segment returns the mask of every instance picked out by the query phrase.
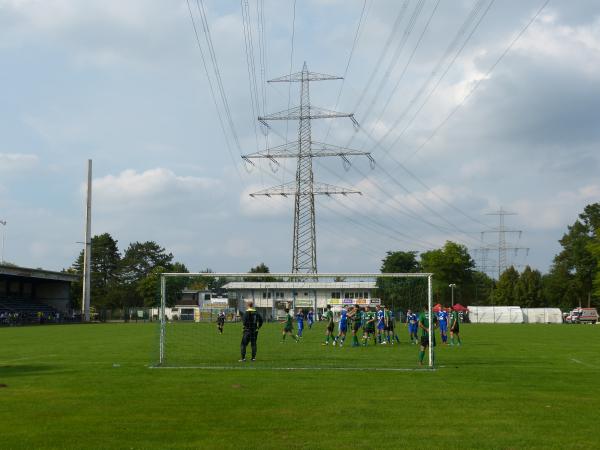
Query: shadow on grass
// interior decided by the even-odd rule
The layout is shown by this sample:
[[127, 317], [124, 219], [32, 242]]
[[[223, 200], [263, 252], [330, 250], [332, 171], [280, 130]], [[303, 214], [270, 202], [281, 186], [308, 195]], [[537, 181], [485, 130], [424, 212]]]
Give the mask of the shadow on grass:
[[13, 377], [21, 376], [45, 374], [55, 374], [59, 372], [64, 372], [64, 370], [56, 370], [60, 368], [56, 366], [45, 364], [32, 364], [26, 365], [9, 364], [5, 365], [0, 365], [0, 381]]

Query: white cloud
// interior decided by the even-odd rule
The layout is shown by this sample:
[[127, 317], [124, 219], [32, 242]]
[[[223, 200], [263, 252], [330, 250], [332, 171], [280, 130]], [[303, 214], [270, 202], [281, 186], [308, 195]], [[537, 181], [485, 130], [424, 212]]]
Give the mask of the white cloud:
[[222, 183], [216, 179], [187, 176], [179, 176], [170, 170], [163, 168], [158, 168], [140, 172], [130, 169], [126, 170], [117, 175], [108, 175], [93, 180], [93, 197], [98, 209], [105, 210], [139, 211], [161, 209], [167, 212], [170, 205], [180, 207], [187, 203], [196, 210], [203, 206], [193, 202], [201, 197], [206, 200], [209, 195], [215, 202], [221, 195]]
[[32, 154], [14, 153], [0, 153], [0, 172], [13, 174], [16, 172], [27, 171], [37, 166], [39, 160], [37, 156]]

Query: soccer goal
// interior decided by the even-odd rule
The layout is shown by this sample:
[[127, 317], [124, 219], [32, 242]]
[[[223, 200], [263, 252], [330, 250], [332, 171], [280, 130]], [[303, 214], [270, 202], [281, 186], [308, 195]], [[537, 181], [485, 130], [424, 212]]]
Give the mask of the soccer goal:
[[[162, 273], [160, 281], [160, 306], [152, 312], [159, 326], [158, 352], [151, 366], [165, 368], [194, 368], [311, 370], [328, 369], [353, 370], [418, 370], [419, 344], [410, 342], [406, 318], [407, 310], [428, 314], [432, 309], [432, 273], [339, 273], [317, 274], [282, 273]], [[264, 323], [256, 335], [257, 349], [256, 361], [250, 361], [251, 349], [249, 344], [247, 362], [240, 361], [244, 313], [251, 303]], [[428, 319], [428, 358], [423, 368], [434, 368], [433, 321]], [[387, 312], [385, 327], [379, 326], [378, 317]], [[331, 327], [330, 315], [334, 317], [333, 332], [327, 332]], [[344, 337], [344, 322], [348, 328]]]

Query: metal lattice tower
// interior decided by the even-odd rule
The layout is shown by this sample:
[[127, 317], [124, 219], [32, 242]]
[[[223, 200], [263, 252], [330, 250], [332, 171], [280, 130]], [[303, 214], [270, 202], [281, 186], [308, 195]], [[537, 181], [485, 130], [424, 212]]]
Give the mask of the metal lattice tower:
[[[487, 252], [491, 250], [496, 250], [498, 253], [498, 263], [497, 267], [499, 280], [501, 274], [507, 269], [508, 265], [507, 252], [510, 250], [514, 251], [515, 255], [520, 251], [525, 250], [527, 255], [530, 248], [514, 246], [506, 242], [506, 234], [518, 234], [519, 238], [522, 236], [522, 230], [517, 230], [506, 228], [504, 217], [508, 215], [516, 215], [516, 213], [507, 212], [501, 206], [498, 211], [485, 214], [487, 215], [498, 216], [499, 223], [497, 227], [490, 230], [482, 231], [482, 241], [485, 233], [498, 233], [498, 242], [497, 246], [494, 245], [482, 246], [480, 250], [484, 256], [482, 256], [483, 262], [487, 257]], [[484, 262], [486, 265], [483, 270], [487, 269], [487, 264]]]
[[312, 159], [316, 157], [340, 156], [345, 166], [350, 164], [349, 156], [364, 155], [374, 162], [369, 152], [358, 151], [314, 141], [311, 134], [311, 121], [317, 119], [349, 117], [354, 125], [359, 126], [353, 114], [337, 112], [313, 106], [310, 102], [310, 81], [339, 80], [343, 77], [309, 72], [305, 61], [302, 71], [270, 80], [267, 82], [300, 82], [300, 106], [257, 118], [264, 125], [269, 128], [268, 121], [283, 120], [298, 120], [298, 140], [244, 156], [243, 159], [253, 165], [252, 159], [265, 158], [278, 165], [277, 158], [297, 158], [296, 178], [293, 182], [270, 188], [251, 194], [251, 197], [280, 195], [285, 197], [293, 195], [295, 199], [292, 262], [292, 273], [317, 273], [316, 231], [314, 195], [355, 194], [362, 194], [358, 191], [314, 181]]

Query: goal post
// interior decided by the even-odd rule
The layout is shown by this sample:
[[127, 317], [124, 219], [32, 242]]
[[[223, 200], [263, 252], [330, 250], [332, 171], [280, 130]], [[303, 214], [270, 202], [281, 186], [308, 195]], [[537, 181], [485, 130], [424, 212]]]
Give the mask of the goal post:
[[[434, 369], [434, 329], [431, 273], [327, 273], [311, 274], [289, 273], [179, 273], [165, 272], [160, 275], [160, 302], [154, 313], [159, 325], [158, 357], [154, 362], [154, 367], [240, 368], [233, 355], [238, 355], [241, 335], [240, 319], [248, 301], [252, 301], [268, 326], [261, 331], [259, 357], [253, 368], [308, 369], [366, 369], [397, 370], [410, 369], [412, 355], [416, 361], [416, 352], [406, 345], [406, 338], [396, 354], [358, 353], [357, 349], [344, 348], [343, 351], [326, 354], [316, 353], [316, 344], [320, 346], [325, 328], [317, 321], [328, 306], [339, 315], [343, 307], [354, 306], [373, 308], [385, 305], [392, 310], [392, 316], [397, 318], [397, 328], [401, 328], [407, 307], [429, 313], [428, 348], [428, 368]], [[277, 322], [283, 318], [289, 309], [292, 315], [313, 310], [317, 323], [299, 347], [274, 346], [281, 338], [281, 326]], [[217, 334], [216, 319], [219, 314], [227, 317], [226, 334], [219, 328], [222, 337]], [[301, 349], [307, 349], [305, 359]], [[303, 365], [297, 361], [311, 361]]]

